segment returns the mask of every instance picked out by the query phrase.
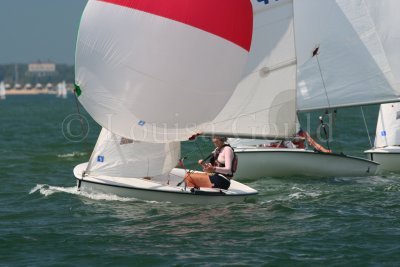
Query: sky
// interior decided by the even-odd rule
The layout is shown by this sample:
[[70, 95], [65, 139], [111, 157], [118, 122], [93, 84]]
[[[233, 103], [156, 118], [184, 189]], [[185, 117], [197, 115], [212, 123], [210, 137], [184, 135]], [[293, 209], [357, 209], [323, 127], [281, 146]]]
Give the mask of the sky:
[[50, 61], [63, 64], [74, 64], [74, 57], [76, 40], [80, 19], [87, 0], [0, 0], [0, 64], [19, 63], [27, 63], [39, 61]]

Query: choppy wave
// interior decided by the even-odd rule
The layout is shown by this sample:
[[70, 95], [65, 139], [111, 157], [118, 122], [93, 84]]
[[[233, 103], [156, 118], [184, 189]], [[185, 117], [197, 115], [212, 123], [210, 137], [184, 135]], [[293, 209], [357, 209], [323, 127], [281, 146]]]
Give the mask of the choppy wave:
[[384, 191], [389, 192], [400, 192], [400, 185], [394, 184], [392, 184], [384, 188]]
[[289, 195], [289, 198], [292, 199], [299, 199], [312, 198], [316, 198], [322, 195], [321, 194], [320, 192], [297, 192]]
[[58, 154], [57, 157], [60, 158], [66, 158], [81, 157], [85, 156], [89, 153], [83, 152], [71, 152], [73, 153], [62, 154]]

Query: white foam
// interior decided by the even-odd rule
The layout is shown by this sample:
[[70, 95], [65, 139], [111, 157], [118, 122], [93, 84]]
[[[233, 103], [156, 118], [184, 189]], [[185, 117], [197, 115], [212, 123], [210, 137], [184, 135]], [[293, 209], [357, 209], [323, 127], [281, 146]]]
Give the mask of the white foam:
[[294, 186], [290, 189], [295, 190], [297, 190], [302, 192], [306, 191], [304, 189]]
[[[30, 190], [29, 194], [32, 194], [38, 191], [39, 191], [39, 193], [47, 197], [55, 193], [65, 193], [82, 196], [90, 199], [97, 200], [116, 201], [127, 202], [134, 201], [138, 201], [138, 199], [133, 198], [121, 197], [112, 194], [108, 194], [97, 192], [90, 192], [92, 193], [77, 190], [76, 186], [70, 187], [63, 187], [53, 186], [42, 184], [37, 184], [35, 187]], [[154, 203], [156, 202], [150, 201], [146, 201], [149, 203]]]
[[384, 191], [389, 192], [400, 192], [400, 185], [394, 184], [392, 184], [384, 188]]
[[315, 198], [320, 196], [322, 194], [318, 192], [297, 192], [289, 195], [289, 198], [292, 199], [298, 199], [311, 198]]
[[62, 154], [58, 154], [57, 157], [60, 158], [64, 158], [79, 157], [85, 156], [88, 154], [85, 152], [71, 152], [73, 153]]

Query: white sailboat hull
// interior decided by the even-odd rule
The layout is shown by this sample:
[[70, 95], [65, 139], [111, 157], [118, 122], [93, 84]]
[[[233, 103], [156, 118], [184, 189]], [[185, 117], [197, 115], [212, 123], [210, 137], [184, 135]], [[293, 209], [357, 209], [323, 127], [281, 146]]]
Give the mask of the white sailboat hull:
[[181, 169], [173, 169], [169, 175], [162, 177], [154, 177], [150, 179], [138, 178], [131, 178], [104, 176], [100, 176], [82, 175], [86, 169], [87, 163], [78, 164], [74, 169], [74, 174], [77, 180], [78, 189], [90, 193], [102, 193], [111, 194], [123, 197], [133, 198], [146, 201], [169, 202], [187, 204], [218, 204], [234, 202], [242, 202], [247, 198], [256, 195], [257, 191], [247, 186], [235, 181], [231, 181], [231, 187], [227, 190], [223, 190], [211, 188], [202, 188], [199, 190], [191, 191], [190, 188], [185, 188], [183, 182], [181, 186], [176, 185], [181, 182], [185, 174], [185, 170]]
[[302, 149], [272, 148], [235, 148], [238, 158], [238, 167], [235, 176], [236, 179], [246, 178], [253, 179], [264, 177], [277, 177], [296, 176], [319, 177], [337, 177], [364, 176], [375, 175], [378, 164], [375, 162], [360, 158], [336, 154], [326, 154]]
[[369, 158], [379, 163], [380, 164], [378, 168], [378, 173], [391, 172], [396, 172], [400, 173], [400, 147], [396, 146], [387, 146], [389, 147], [380, 148], [376, 148], [369, 150], [365, 151], [366, 154], [368, 154]]

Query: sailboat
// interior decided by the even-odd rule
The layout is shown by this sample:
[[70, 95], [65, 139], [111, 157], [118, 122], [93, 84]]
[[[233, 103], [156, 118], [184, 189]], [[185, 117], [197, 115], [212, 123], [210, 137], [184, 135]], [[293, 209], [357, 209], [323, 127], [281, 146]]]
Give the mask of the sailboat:
[[[221, 135], [245, 139], [290, 139], [296, 137], [296, 114], [320, 110], [325, 113], [340, 108], [398, 101], [400, 94], [400, 71], [398, 42], [399, 38], [399, 18], [395, 10], [399, 10], [400, 2], [393, 0], [384, 1], [360, 0], [318, 0], [296, 1], [291, 0], [265, 1], [253, 0], [254, 24], [252, 49], [244, 76], [228, 103], [209, 127], [205, 134], [217, 133]], [[309, 176], [362, 176], [375, 174], [378, 164], [369, 160], [340, 154], [316, 152], [303, 149], [281, 148], [275, 149], [247, 145], [235, 148], [240, 160], [236, 177], [256, 178], [270, 176], [304, 175]]]
[[68, 92], [67, 94], [66, 82], [64, 80], [61, 84], [61, 97], [64, 99], [68, 98], [67, 97]]
[[67, 97], [67, 90], [65, 81], [58, 83], [57, 86], [57, 95], [55, 95], [59, 98], [61, 98], [66, 99]]
[[5, 85], [3, 81], [1, 81], [0, 84], [0, 100], [5, 100], [6, 98], [6, 92]]
[[400, 172], [400, 107], [400, 103], [390, 103], [386, 104], [382, 104], [380, 107], [376, 131], [374, 147], [371, 149], [364, 152], [368, 155], [370, 159], [380, 163], [378, 170], [379, 173], [390, 172]]
[[57, 86], [57, 91], [56, 96], [57, 98], [61, 97], [62, 93], [62, 87], [61, 83], [58, 83]]
[[233, 180], [228, 190], [213, 188], [203, 188], [194, 190], [185, 186], [184, 181], [185, 174], [193, 171], [175, 167], [180, 159], [180, 142], [160, 143], [148, 143], [135, 141], [118, 136], [103, 128], [88, 163], [79, 164], [74, 169], [74, 174], [78, 181], [78, 188], [89, 193], [95, 192], [108, 193], [124, 197], [128, 197], [150, 201], [168, 202], [212, 204], [243, 201], [250, 196], [257, 194], [256, 190]]
[[162, 0], [158, 1], [92, 0], [87, 3], [80, 25], [77, 43], [75, 71], [76, 79], [75, 91], [80, 102], [90, 114], [103, 128], [89, 162], [75, 166], [74, 173], [80, 190], [106, 192], [146, 200], [165, 201], [185, 203], [221, 203], [239, 201], [258, 193], [254, 189], [233, 180], [228, 191], [217, 188], [189, 188], [185, 186], [184, 177], [190, 170], [173, 168], [178, 163], [180, 142], [204, 130], [206, 125], [217, 115], [232, 94], [243, 72], [251, 45], [252, 27], [252, 10], [249, 0], [224, 0], [180, 1]]

